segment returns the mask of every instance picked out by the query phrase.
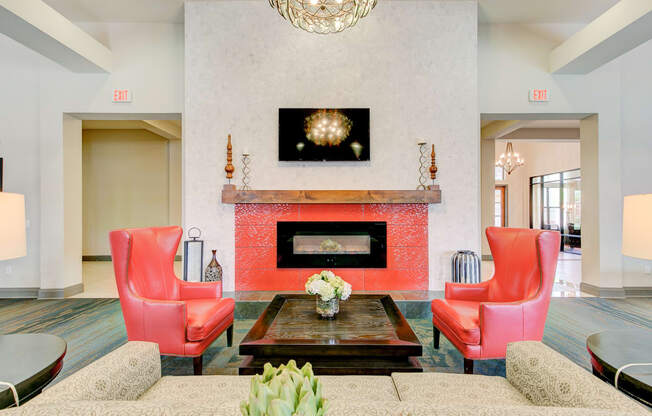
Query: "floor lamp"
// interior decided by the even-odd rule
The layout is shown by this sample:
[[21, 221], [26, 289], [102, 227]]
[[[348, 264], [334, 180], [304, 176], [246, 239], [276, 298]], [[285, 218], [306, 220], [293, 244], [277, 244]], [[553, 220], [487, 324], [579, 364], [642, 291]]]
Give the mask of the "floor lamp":
[[623, 240], [622, 253], [626, 256], [649, 260], [652, 260], [652, 194], [630, 195], [624, 198], [623, 223]]
[[0, 261], [26, 256], [25, 206], [24, 196], [19, 194], [0, 192]]

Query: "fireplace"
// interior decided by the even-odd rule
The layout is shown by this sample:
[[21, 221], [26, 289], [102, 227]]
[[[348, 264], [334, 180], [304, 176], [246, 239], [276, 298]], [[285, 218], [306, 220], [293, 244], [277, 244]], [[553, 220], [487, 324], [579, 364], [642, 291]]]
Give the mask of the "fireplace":
[[354, 222], [350, 221], [334, 222], [316, 222], [303, 221], [299, 222], [277, 222], [277, 268], [387, 268], [387, 222]]

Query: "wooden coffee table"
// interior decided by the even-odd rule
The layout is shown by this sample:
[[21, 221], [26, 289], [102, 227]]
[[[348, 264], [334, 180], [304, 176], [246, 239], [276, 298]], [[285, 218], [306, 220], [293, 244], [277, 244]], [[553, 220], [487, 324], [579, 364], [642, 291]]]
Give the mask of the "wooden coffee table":
[[294, 358], [301, 367], [306, 361], [312, 364], [315, 374], [330, 375], [389, 375], [393, 372], [423, 372], [417, 357], [422, 356], [422, 346], [417, 337], [390, 296], [381, 294], [353, 294], [348, 301], [340, 302], [340, 311], [334, 320], [321, 320], [315, 310], [315, 296], [296, 294], [282, 294], [275, 297], [262, 314], [240, 344], [239, 355], [246, 356], [239, 368], [239, 375], [250, 375], [262, 372], [263, 365], [268, 362], [276, 366]]

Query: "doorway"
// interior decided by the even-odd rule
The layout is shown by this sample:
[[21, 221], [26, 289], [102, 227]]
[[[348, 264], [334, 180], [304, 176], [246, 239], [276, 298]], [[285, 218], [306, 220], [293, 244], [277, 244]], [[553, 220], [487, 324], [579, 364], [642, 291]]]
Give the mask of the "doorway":
[[[582, 281], [582, 179], [580, 127], [580, 117], [556, 115], [557, 119], [543, 119], [543, 115], [523, 115], [523, 119], [481, 115], [481, 130], [482, 214], [483, 229], [489, 226], [556, 230], [562, 234], [558, 264], [553, 296], [581, 296], [580, 286]], [[483, 279], [490, 278], [493, 273], [493, 261], [486, 239], [483, 243]], [[502, 166], [509, 152], [518, 153], [524, 163], [508, 169]]]
[[[78, 117], [77, 124], [79, 129], [77, 151], [74, 155], [80, 168], [74, 172], [80, 185], [76, 218], [69, 219], [79, 223], [79, 241], [76, 247], [76, 258], [81, 260], [80, 268], [83, 291], [72, 297], [99, 298], [118, 298], [108, 239], [109, 232], [116, 229], [176, 225], [181, 225], [181, 188], [182, 160], [181, 149], [182, 128], [180, 115], [161, 115], [158, 120], [155, 115], [148, 114], [146, 118], [117, 119], [118, 115], [90, 115], [86, 114]], [[181, 268], [181, 257], [178, 251], [175, 266], [177, 274]]]

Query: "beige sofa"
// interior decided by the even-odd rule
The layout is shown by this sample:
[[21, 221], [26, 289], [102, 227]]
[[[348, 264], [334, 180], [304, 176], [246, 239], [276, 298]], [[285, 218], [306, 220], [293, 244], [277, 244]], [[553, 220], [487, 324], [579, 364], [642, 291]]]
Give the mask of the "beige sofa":
[[[509, 345], [507, 353], [507, 378], [443, 373], [395, 373], [391, 377], [369, 376], [321, 376], [325, 396], [332, 402], [328, 415], [335, 416], [369, 415], [374, 416], [422, 415], [477, 416], [517, 415], [522, 416], [585, 415], [600, 416], [651, 415], [648, 411], [556, 352], [538, 342], [520, 342]], [[238, 416], [240, 402], [248, 396], [249, 376], [162, 376], [157, 344], [138, 342], [129, 342], [50, 388], [24, 406], [0, 412], [0, 416], [21, 415], [223, 415]]]

